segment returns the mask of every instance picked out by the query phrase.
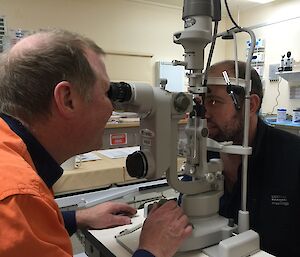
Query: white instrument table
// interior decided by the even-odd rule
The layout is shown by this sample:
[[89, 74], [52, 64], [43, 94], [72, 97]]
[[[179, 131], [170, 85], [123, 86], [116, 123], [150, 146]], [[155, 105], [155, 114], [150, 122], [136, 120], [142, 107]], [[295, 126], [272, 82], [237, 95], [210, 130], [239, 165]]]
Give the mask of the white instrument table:
[[[129, 229], [139, 224], [144, 221], [143, 210], [138, 210], [137, 215], [132, 218], [132, 224], [128, 225], [121, 226], [113, 228], [100, 230], [89, 230], [84, 232], [86, 243], [85, 241], [86, 247], [86, 255], [94, 257], [94, 256], [109, 257], [129, 257], [133, 255], [117, 242], [115, 236], [125, 229]], [[174, 257], [209, 257], [200, 251], [201, 250], [177, 253]], [[250, 256], [254, 257], [271, 257], [272, 255], [262, 251], [259, 252]], [[138, 244], [137, 240], [132, 244]]]

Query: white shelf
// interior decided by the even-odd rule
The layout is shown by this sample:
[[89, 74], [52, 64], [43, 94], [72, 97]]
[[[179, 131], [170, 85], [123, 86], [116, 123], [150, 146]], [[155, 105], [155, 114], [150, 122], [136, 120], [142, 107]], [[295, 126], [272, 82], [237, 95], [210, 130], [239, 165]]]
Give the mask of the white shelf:
[[283, 71], [281, 72], [276, 72], [276, 74], [280, 76], [287, 81], [288, 81], [290, 86], [300, 86], [300, 71]]

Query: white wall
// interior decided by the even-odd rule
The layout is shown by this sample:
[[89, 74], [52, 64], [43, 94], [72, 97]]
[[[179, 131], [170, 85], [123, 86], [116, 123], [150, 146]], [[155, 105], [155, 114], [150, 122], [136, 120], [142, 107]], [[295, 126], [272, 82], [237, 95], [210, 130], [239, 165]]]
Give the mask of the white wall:
[[[288, 51], [292, 51], [292, 56], [296, 61], [300, 61], [300, 48], [299, 44], [300, 38], [300, 1], [296, 0], [278, 0], [267, 5], [262, 5], [247, 11], [240, 12], [239, 16], [240, 20], [239, 21], [240, 25], [247, 27], [260, 24], [276, 22], [282, 20], [291, 19], [291, 20], [262, 27], [254, 30], [257, 38], [265, 39], [266, 48], [265, 49], [265, 68], [264, 72], [265, 84], [265, 95], [262, 108], [263, 112], [267, 113], [271, 112], [276, 103], [277, 91], [278, 83], [274, 82], [270, 83], [268, 79], [269, 69], [269, 64], [279, 64], [282, 55]], [[282, 80], [279, 85], [280, 95], [278, 99], [278, 106], [274, 109], [275, 114], [278, 107], [284, 107], [288, 109], [288, 113], [291, 114], [293, 109], [300, 106], [300, 100], [289, 99], [289, 92], [290, 88], [285, 80]], [[245, 43], [248, 37], [246, 36], [239, 35], [239, 60], [245, 60], [245, 51], [246, 47]], [[230, 58], [232, 57], [232, 48], [231, 44], [227, 44], [227, 51], [229, 54], [225, 57]]]
[[[182, 30], [183, 24], [181, 18], [182, 12], [181, 8], [173, 8], [165, 6], [150, 4], [146, 4], [141, 1], [117, 0], [0, 0], [0, 15], [5, 15], [8, 27], [35, 30], [47, 28], [62, 28], [81, 33], [93, 39], [106, 51], [113, 53], [121, 53], [126, 55], [107, 55], [107, 62], [108, 72], [112, 80], [143, 81], [154, 83], [155, 62], [159, 60], [164, 61], [170, 61], [174, 59], [182, 60], [183, 48], [173, 43], [173, 33]], [[300, 48], [297, 43], [300, 39], [300, 18], [254, 30], [257, 36], [266, 39], [265, 77], [268, 78], [268, 65], [272, 63], [279, 63], [282, 54], [291, 49], [294, 58], [300, 62]], [[241, 26], [251, 26], [262, 23], [299, 16], [300, 0], [277, 0], [274, 4], [263, 5], [239, 14]], [[300, 100], [289, 100], [289, 88], [287, 83], [283, 80], [280, 85], [279, 107], [287, 107], [290, 113], [293, 108], [300, 107]], [[265, 96], [263, 107], [263, 112], [270, 112], [275, 104], [275, 99], [277, 95], [277, 83], [270, 83], [266, 79]], [[216, 45], [213, 62], [233, 58], [231, 43], [219, 40]], [[239, 58], [245, 61], [245, 46], [246, 36], [239, 35]], [[232, 26], [228, 20], [223, 19], [219, 29], [224, 32], [225, 24], [227, 29]]]
[[8, 28], [21, 28], [27, 30], [37, 30], [47, 28], [63, 28], [83, 34], [95, 40], [105, 51], [113, 53], [120, 53], [123, 55], [108, 55], [107, 60], [108, 72], [112, 80], [119, 80], [144, 81], [152, 83], [154, 80], [154, 62], [158, 60], [172, 60], [172, 58], [182, 59], [182, 52], [181, 47], [172, 43], [172, 32], [182, 29], [181, 8], [168, 8], [155, 5], [146, 5], [141, 3], [123, 0], [42, 0], [0, 0], [0, 7], [1, 5], [0, 13], [6, 16]]
[[[0, 0], [0, 15], [5, 15], [7, 20], [8, 27], [14, 29], [21, 28], [27, 30], [36, 30], [48, 28], [62, 28], [81, 33], [93, 39], [106, 51], [114, 53], [125, 53], [125, 55], [108, 55], [108, 72], [112, 80], [130, 80], [154, 82], [154, 65], [156, 61], [171, 61], [174, 59], [182, 60], [183, 51], [182, 47], [173, 43], [173, 33], [183, 29], [183, 23], [181, 19], [182, 12], [182, 8], [175, 8], [152, 4], [146, 4], [141, 1], [117, 0], [22, 0]], [[215, 55], [214, 60], [222, 60], [225, 56], [225, 52], [217, 50]]]
[[[27, 30], [37, 30], [47, 28], [63, 28], [83, 34], [95, 40], [105, 51], [129, 54], [127, 56], [130, 60], [134, 57], [129, 57], [132, 54], [137, 54], [134, 63], [136, 67], [133, 67], [124, 61], [124, 55], [120, 57], [120, 62], [124, 66], [116, 65], [121, 72], [120, 76], [114, 71], [109, 69], [108, 72], [114, 75], [113, 80], [122, 79], [152, 81], [153, 77], [154, 67], [152, 64], [157, 60], [172, 60], [172, 58], [181, 59], [182, 52], [181, 47], [172, 43], [172, 33], [181, 29], [182, 25], [181, 18], [181, 10], [178, 8], [167, 8], [154, 5], [146, 5], [141, 3], [122, 0], [42, 0], [1, 0], [0, 3], [1, 8], [0, 13], [6, 16], [7, 24], [9, 28], [21, 28]], [[146, 64], [142, 66], [140, 60], [144, 55], [151, 56], [149, 69], [153, 69], [151, 72], [145, 71]], [[125, 74], [127, 69], [132, 76], [120, 78]], [[145, 80], [138, 74], [145, 74]], [[145, 57], [145, 62], [149, 61], [149, 57]], [[108, 56], [109, 59], [115, 58]]]

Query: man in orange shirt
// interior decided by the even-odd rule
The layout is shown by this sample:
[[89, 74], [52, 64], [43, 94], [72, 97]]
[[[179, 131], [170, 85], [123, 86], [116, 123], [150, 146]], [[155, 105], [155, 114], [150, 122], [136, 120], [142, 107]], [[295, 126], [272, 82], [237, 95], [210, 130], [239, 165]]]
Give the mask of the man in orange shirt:
[[[20, 41], [8, 52], [2, 56], [0, 67], [0, 213], [0, 256], [71, 256], [72, 250], [66, 227], [71, 235], [78, 227], [103, 228], [130, 223], [130, 217], [115, 215], [120, 212], [135, 213], [135, 209], [126, 204], [109, 202], [84, 210], [69, 213], [63, 218], [53, 198], [52, 186], [59, 178], [63, 172], [59, 165], [72, 156], [101, 148], [103, 131], [113, 109], [107, 94], [110, 85], [103, 61], [104, 52], [92, 41], [79, 35], [65, 31], [50, 31], [35, 34]], [[158, 208], [154, 208], [144, 224], [140, 239], [139, 249], [134, 253], [135, 257], [143, 256], [172, 257], [184, 239], [191, 234], [192, 229], [187, 218], [175, 202], [171, 201]]]

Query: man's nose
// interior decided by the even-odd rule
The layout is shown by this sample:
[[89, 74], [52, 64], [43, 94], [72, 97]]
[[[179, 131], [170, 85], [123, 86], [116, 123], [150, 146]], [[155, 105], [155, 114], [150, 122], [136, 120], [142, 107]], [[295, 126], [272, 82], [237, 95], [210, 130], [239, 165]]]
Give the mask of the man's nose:
[[207, 105], [203, 105], [205, 106], [205, 118], [207, 119], [211, 117], [209, 107]]

